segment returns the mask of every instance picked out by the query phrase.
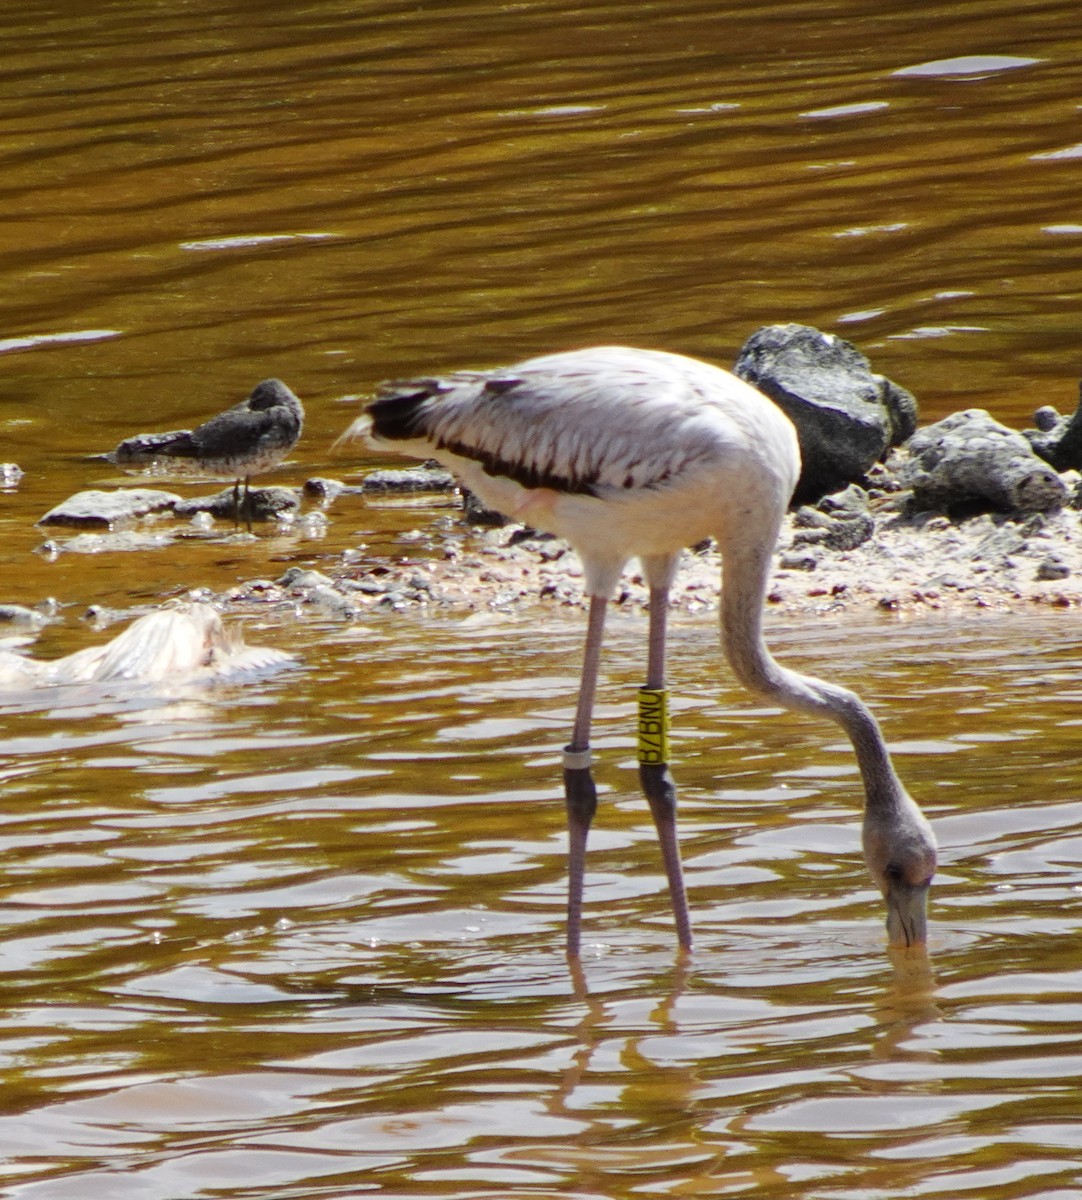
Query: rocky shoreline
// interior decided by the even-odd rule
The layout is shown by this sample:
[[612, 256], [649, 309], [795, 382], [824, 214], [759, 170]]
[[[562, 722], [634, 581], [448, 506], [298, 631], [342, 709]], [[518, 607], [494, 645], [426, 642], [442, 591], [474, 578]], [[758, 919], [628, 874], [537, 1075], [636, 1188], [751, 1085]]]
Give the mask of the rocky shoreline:
[[[849, 343], [806, 326], [786, 325], [762, 328], [742, 348], [733, 370], [772, 397], [795, 422], [805, 467], [779, 541], [766, 606], [782, 613], [886, 612], [898, 614], [1076, 608], [1082, 603], [1082, 404], [1070, 419], [1045, 406], [1035, 414], [1036, 430], [1012, 431], [977, 409], [919, 428], [917, 402], [905, 389], [875, 373], [862, 353]], [[191, 597], [227, 608], [275, 608], [352, 619], [370, 610], [479, 610], [583, 603], [581, 566], [566, 544], [484, 511], [465, 493], [460, 519], [429, 521], [426, 527], [402, 536], [402, 553], [347, 550], [317, 571], [292, 568], [277, 580], [253, 579], [218, 595], [199, 588]], [[156, 549], [178, 536], [220, 536], [215, 525], [234, 509], [231, 490], [195, 501], [145, 487], [79, 493], [42, 516], [39, 525], [76, 531], [69, 539], [51, 535], [42, 548], [47, 553]], [[317, 477], [298, 489], [252, 489], [253, 520], [277, 522], [280, 529], [319, 534], [336, 507], [352, 498], [455, 492], [454, 480], [440, 467], [371, 471], [356, 485]], [[687, 552], [673, 592], [673, 605], [690, 612], [717, 607], [720, 561], [708, 543]], [[633, 565], [618, 588], [617, 605], [645, 606], [647, 591]], [[187, 534], [170, 532], [187, 517]]]
[[[873, 371], [868, 359], [849, 342], [802, 325], [766, 326], [751, 336], [737, 356], [733, 371], [774, 399], [796, 425], [804, 467], [778, 545], [767, 605], [775, 610], [804, 613], [867, 610], [900, 613], [1079, 607], [1082, 602], [1082, 403], [1070, 419], [1047, 406], [1035, 413], [1035, 430], [1009, 430], [982, 410], [967, 410], [920, 429], [917, 400], [903, 388]], [[531, 603], [582, 604], [581, 567], [565, 544], [521, 527], [500, 528], [502, 517], [480, 510], [466, 494], [463, 520], [483, 527], [467, 536], [457, 531], [415, 535], [430, 542], [426, 559], [359, 561], [314, 581], [291, 576], [268, 587], [290, 589], [295, 600], [310, 584], [318, 602], [357, 612], [374, 606], [505, 607]], [[674, 605], [691, 610], [717, 605], [720, 561], [710, 545], [687, 552], [673, 594]], [[454, 484], [441, 468], [372, 472], [361, 486], [365, 494], [450, 488]], [[629, 570], [615, 597], [617, 604], [640, 606], [648, 601], [642, 578]]]
[[[875, 497], [855, 487], [788, 514], [780, 539], [767, 600], [768, 610], [789, 614], [868, 612], [907, 614], [1082, 608], [1082, 521], [1073, 508], [1015, 518], [987, 513], [956, 519], [930, 511], [910, 512], [906, 491], [883, 491]], [[576, 607], [584, 604], [581, 567], [575, 554], [563, 541], [514, 524], [496, 527], [469, 524], [464, 512], [458, 521], [432, 523], [402, 536], [402, 555], [348, 552], [322, 572], [292, 568], [277, 580], [251, 580], [212, 599], [224, 606], [302, 606], [318, 613], [352, 619], [368, 611], [466, 611], [518, 609], [530, 605]], [[687, 551], [672, 593], [672, 606], [688, 612], [717, 609], [721, 562], [711, 543]], [[644, 608], [648, 601], [647, 588], [633, 563], [613, 598], [620, 607]], [[442, 472], [392, 472], [403, 492], [415, 473], [420, 487], [453, 486]], [[373, 489], [384, 495], [385, 472], [372, 472]]]

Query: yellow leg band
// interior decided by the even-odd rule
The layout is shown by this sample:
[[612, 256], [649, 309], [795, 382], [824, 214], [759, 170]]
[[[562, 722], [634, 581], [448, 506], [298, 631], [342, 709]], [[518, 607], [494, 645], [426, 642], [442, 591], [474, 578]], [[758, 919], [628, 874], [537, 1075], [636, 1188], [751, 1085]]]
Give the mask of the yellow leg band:
[[663, 764], [669, 762], [669, 719], [668, 702], [669, 694], [667, 689], [654, 689], [642, 687], [638, 692], [638, 763], [648, 765]]

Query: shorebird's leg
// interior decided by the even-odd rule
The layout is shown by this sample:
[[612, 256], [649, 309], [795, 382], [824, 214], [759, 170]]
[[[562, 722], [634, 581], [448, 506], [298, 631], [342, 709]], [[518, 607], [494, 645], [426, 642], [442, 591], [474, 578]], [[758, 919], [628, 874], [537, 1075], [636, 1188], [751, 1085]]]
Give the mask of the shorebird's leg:
[[580, 951], [586, 841], [597, 803], [596, 791], [590, 768], [589, 742], [607, 603], [606, 598], [591, 595], [585, 649], [572, 741], [564, 750], [563, 766], [569, 838], [568, 897], [566, 951], [568, 958], [577, 959]]
[[240, 480], [238, 477], [235, 481], [233, 491], [233, 505], [234, 523], [235, 531], [239, 529], [240, 507]]
[[690, 919], [679, 849], [676, 820], [677, 802], [675, 784], [668, 766], [668, 695], [665, 685], [665, 660], [669, 587], [668, 583], [650, 587], [648, 655], [646, 684], [639, 692], [638, 748], [640, 783], [649, 804], [659, 839], [679, 944], [684, 952], [692, 949]]
[[251, 534], [253, 532], [250, 493], [250, 475], [246, 475], [244, 481], [244, 506], [246, 518], [247, 531]]

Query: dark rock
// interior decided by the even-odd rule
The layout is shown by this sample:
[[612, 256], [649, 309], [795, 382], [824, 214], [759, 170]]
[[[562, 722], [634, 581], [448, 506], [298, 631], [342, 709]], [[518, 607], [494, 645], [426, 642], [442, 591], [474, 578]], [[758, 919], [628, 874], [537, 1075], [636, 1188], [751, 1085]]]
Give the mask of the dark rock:
[[779, 565], [782, 569], [806, 571], [814, 571], [818, 565], [818, 560], [814, 554], [795, 551], [791, 551], [781, 554], [779, 561]]
[[957, 413], [919, 431], [906, 445], [910, 456], [901, 473], [903, 481], [912, 489], [914, 507], [949, 512], [977, 506], [1016, 514], [1055, 511], [1067, 502], [1067, 487], [1056, 472], [1035, 454], [1027, 438], [999, 423], [983, 410], [972, 409]]
[[918, 427], [919, 407], [916, 398], [908, 391], [892, 381], [878, 374], [873, 374], [873, 379], [881, 382], [882, 400], [891, 419], [891, 435], [889, 441], [889, 446], [898, 446], [910, 438]]
[[904, 490], [904, 486], [897, 476], [897, 463], [902, 457], [900, 452], [892, 448], [888, 453], [884, 462], [875, 464], [868, 470], [864, 481], [868, 489], [869, 496], [874, 495], [878, 497], [893, 495]]
[[1042, 406], [1033, 415], [1037, 430], [1025, 430], [1024, 434], [1037, 454], [1059, 471], [1082, 470], [1082, 385], [1080, 385], [1080, 398], [1074, 414], [1068, 419], [1063, 419], [1053, 406]]
[[370, 577], [366, 577], [356, 581], [354, 588], [363, 594], [372, 595], [379, 595], [384, 594], [392, 590], [396, 585], [390, 582]]
[[853, 550], [871, 538], [875, 530], [875, 521], [869, 513], [861, 513], [848, 517], [839, 516], [825, 532], [823, 541], [829, 548], [839, 551]]
[[827, 527], [831, 522], [831, 516], [817, 508], [807, 505], [801, 505], [794, 514], [793, 521], [794, 526], [799, 529], [821, 529]]
[[[245, 496], [242, 492], [239, 516], [243, 519], [258, 521], [274, 520], [284, 514], [297, 511], [301, 505], [297, 489], [281, 487], [250, 489]], [[211, 496], [197, 497], [178, 501], [174, 508], [175, 514], [182, 518], [205, 512], [218, 519], [232, 520], [236, 515], [234, 504], [234, 491], [231, 487]]]
[[510, 547], [529, 542], [541, 543], [555, 540], [555, 535], [537, 530], [530, 526], [521, 526], [511, 533], [506, 543]]
[[278, 585], [301, 597], [304, 601], [334, 616], [353, 618], [360, 612], [358, 605], [328, 576], [319, 571], [292, 566], [276, 581]]
[[1034, 411], [1034, 422], [1038, 431], [1045, 432], [1050, 432], [1056, 429], [1063, 420], [1057, 410], [1051, 406], [1043, 406]]
[[1040, 581], [1061, 580], [1070, 576], [1072, 570], [1058, 555], [1052, 554], [1042, 561], [1037, 567], [1035, 578]]
[[270, 580], [257, 578], [248, 581], [244, 581], [224, 593], [224, 599], [229, 602], [238, 602], [255, 603], [266, 605], [279, 603], [286, 598], [284, 590], [277, 584]]
[[794, 498], [798, 503], [818, 498], [864, 476], [892, 445], [900, 444], [916, 426], [917, 406], [914, 397], [897, 385], [872, 371], [867, 358], [851, 343], [808, 326], [791, 324], [762, 327], [746, 341], [736, 360], [733, 372], [772, 398], [792, 420], [797, 430], [803, 465]]
[[[867, 513], [832, 517], [819, 513], [821, 523], [798, 528], [793, 538], [792, 546], [820, 545], [838, 551], [848, 551], [860, 546], [874, 534], [875, 520]], [[818, 510], [800, 510], [801, 512]]]
[[289, 568], [275, 581], [278, 585], [294, 589], [302, 589], [318, 586], [334, 587], [334, 582], [329, 576], [319, 571], [294, 566]]
[[80, 528], [104, 528], [111, 529], [115, 526], [156, 512], [174, 509], [181, 501], [181, 497], [172, 493], [153, 489], [133, 488], [114, 491], [88, 490], [77, 493], [45, 514], [36, 524], [41, 525], [56, 525]]
[[306, 590], [305, 597], [308, 603], [320, 609], [329, 615], [346, 619], [352, 619], [359, 615], [360, 609], [354, 601], [334, 587], [322, 586], [315, 586]]
[[350, 486], [338, 480], [321, 477], [310, 477], [302, 486], [303, 495], [307, 498], [321, 501], [325, 504], [329, 504], [341, 495], [358, 494], [362, 492], [363, 488]]
[[869, 510], [869, 495], [863, 488], [855, 484], [840, 491], [824, 496], [820, 501], [817, 507], [823, 513], [853, 515], [865, 513]]
[[796, 530], [793, 539], [793, 546], [819, 545], [838, 551], [846, 551], [854, 549], [869, 539], [874, 532], [875, 522], [869, 511], [868, 497], [865, 491], [855, 485], [823, 498], [816, 507], [801, 506], [794, 515], [793, 523]]
[[505, 515], [487, 507], [475, 494], [467, 489], [462, 491], [464, 515], [466, 521], [471, 524], [492, 527], [501, 527], [508, 523]]
[[445, 470], [421, 466], [413, 468], [376, 470], [370, 473], [363, 479], [362, 492], [397, 493], [407, 494], [414, 493], [449, 492], [455, 489], [456, 483], [451, 473]]

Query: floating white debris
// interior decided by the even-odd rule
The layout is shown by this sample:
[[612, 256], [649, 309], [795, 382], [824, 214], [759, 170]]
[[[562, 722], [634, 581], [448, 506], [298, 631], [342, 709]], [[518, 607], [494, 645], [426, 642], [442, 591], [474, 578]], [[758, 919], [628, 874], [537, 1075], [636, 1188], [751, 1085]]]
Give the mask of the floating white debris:
[[209, 251], [254, 248], [297, 241], [330, 239], [337, 235], [329, 232], [301, 233], [258, 235], [241, 235], [184, 242], [180, 243], [180, 248], [189, 251]]
[[910, 340], [947, 337], [960, 333], [970, 333], [989, 332], [988, 327], [951, 325], [949, 326], [919, 326], [907, 332], [888, 335], [891, 340]]
[[891, 73], [897, 77], [971, 77], [1030, 66], [1043, 61], [1039, 58], [999, 55], [966, 55], [947, 59], [931, 61], [902, 68]]
[[878, 233], [890, 233], [900, 231], [908, 227], [909, 222], [896, 222], [876, 225], [854, 227], [833, 233], [831, 236], [835, 238], [863, 237]]
[[813, 119], [823, 119], [856, 116], [878, 111], [889, 107], [889, 101], [869, 101], [867, 102], [839, 105], [820, 109], [804, 111], [799, 114], [802, 118]]
[[55, 344], [91, 342], [120, 336], [122, 331], [110, 329], [92, 329], [34, 335], [4, 339], [0, 339], [0, 353], [16, 350], [28, 349]]
[[508, 110], [500, 113], [500, 117], [554, 118], [559, 119], [580, 116], [586, 116], [605, 111], [606, 105], [554, 105], [530, 109]]
[[856, 323], [874, 319], [884, 314], [887, 309], [880, 308], [878, 309], [862, 310], [843, 314], [837, 318], [837, 323], [841, 324], [848, 323]]
[[1082, 158], [1082, 142], [1068, 147], [1053, 151], [1037, 153], [1030, 156], [1032, 160], [1042, 161]]
[[278, 649], [246, 646], [235, 628], [225, 626], [216, 610], [205, 604], [187, 603], [161, 609], [142, 616], [108, 643], [75, 652], [59, 659], [45, 660], [30, 658], [11, 651], [0, 651], [0, 688], [124, 681], [130, 683], [152, 684], [233, 678], [249, 673], [265, 671], [295, 661], [294, 656]]
[[704, 106], [685, 108], [679, 108], [674, 111], [681, 115], [691, 115], [733, 111], [743, 107], [739, 102], [716, 102]]

